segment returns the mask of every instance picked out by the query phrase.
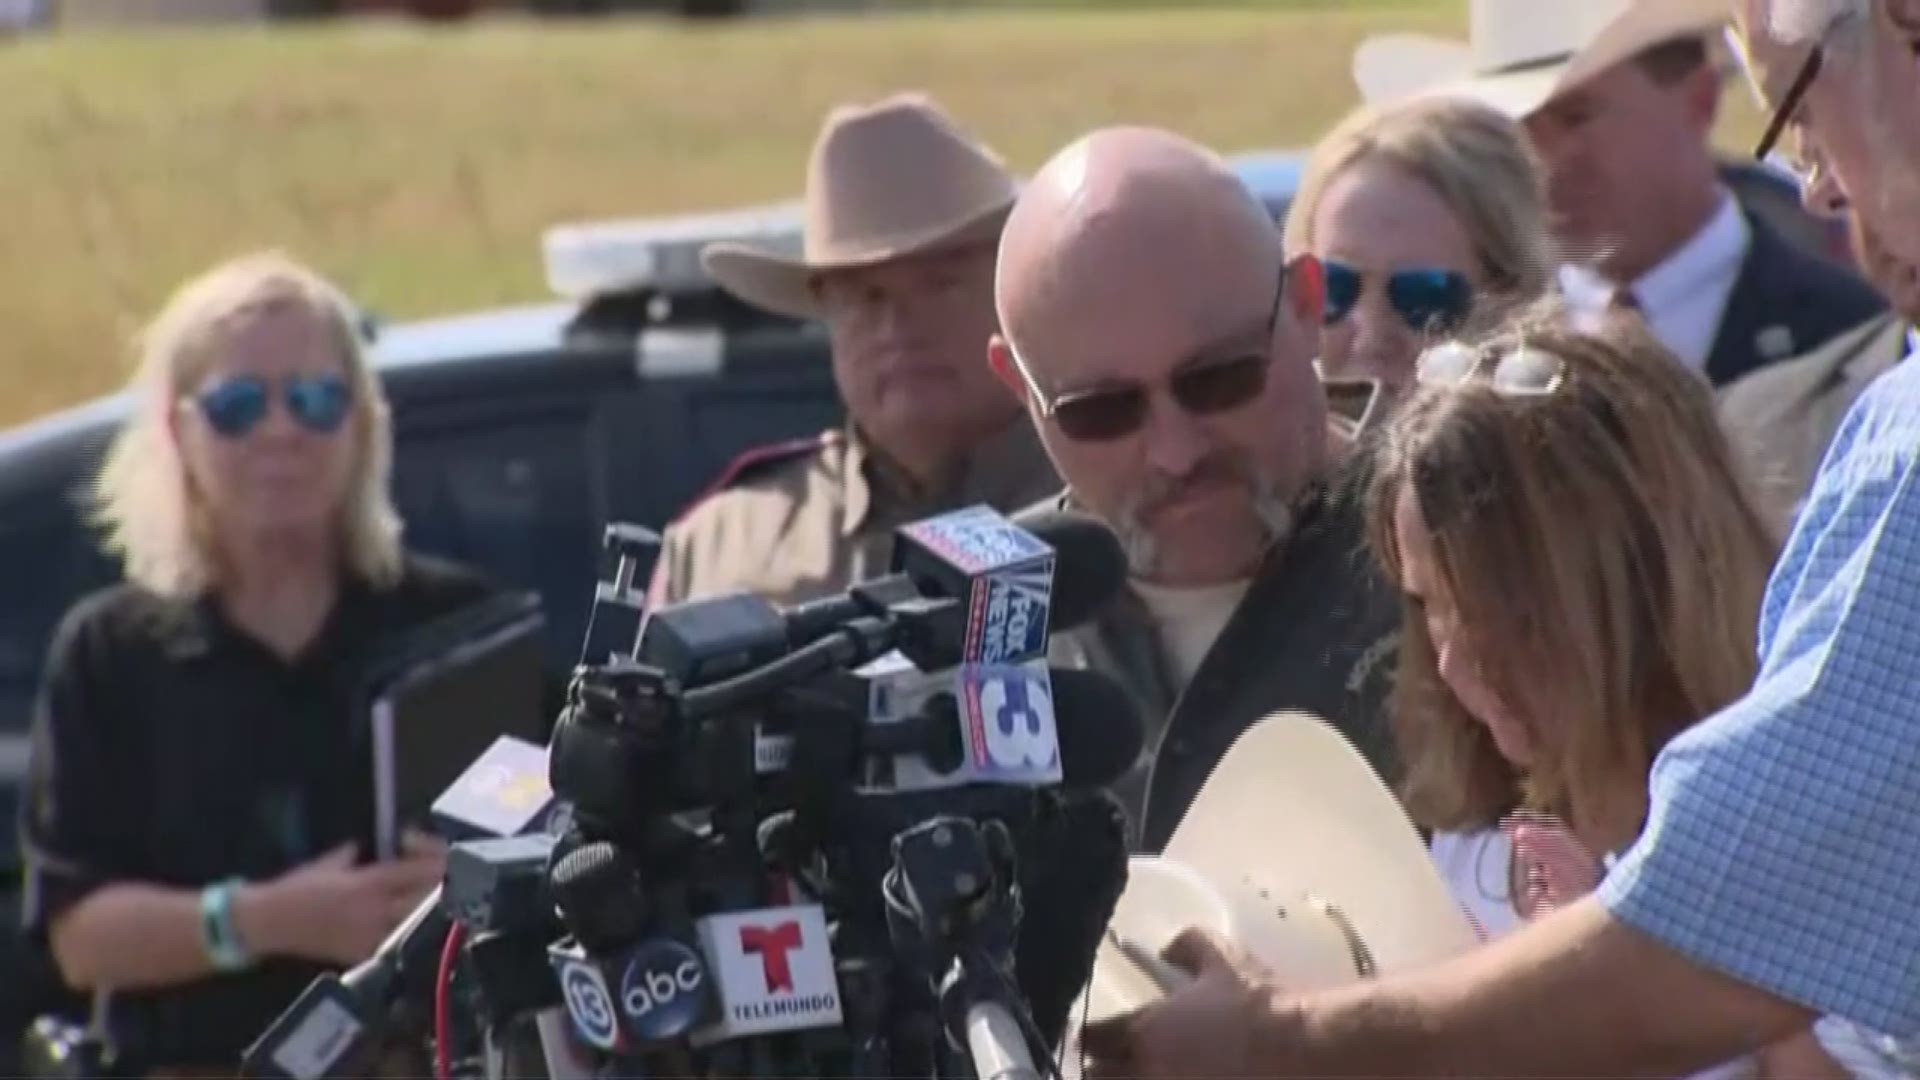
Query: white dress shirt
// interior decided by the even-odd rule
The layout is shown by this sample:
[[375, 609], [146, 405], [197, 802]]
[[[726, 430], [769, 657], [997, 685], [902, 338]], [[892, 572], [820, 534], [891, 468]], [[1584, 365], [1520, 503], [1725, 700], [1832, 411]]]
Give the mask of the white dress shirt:
[[[1653, 333], [1691, 369], [1704, 371], [1751, 243], [1751, 229], [1734, 196], [1723, 189], [1718, 210], [1687, 242], [1629, 286], [1633, 297]], [[1612, 303], [1617, 287], [1588, 265], [1569, 264], [1561, 268], [1559, 284], [1574, 310], [1599, 311]]]

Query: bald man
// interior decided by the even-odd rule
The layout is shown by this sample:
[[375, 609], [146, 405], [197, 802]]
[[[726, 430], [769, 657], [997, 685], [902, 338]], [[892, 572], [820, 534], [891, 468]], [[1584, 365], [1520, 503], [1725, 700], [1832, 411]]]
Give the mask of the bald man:
[[1002, 235], [995, 298], [1003, 330], [989, 345], [993, 369], [1022, 397], [1067, 488], [1060, 502], [1101, 516], [1120, 535], [1131, 559], [1132, 587], [1091, 627], [1056, 638], [1056, 662], [1093, 667], [1122, 680], [1141, 701], [1149, 729], [1142, 764], [1115, 788], [1133, 819], [1136, 849], [1158, 850], [1221, 755], [1248, 725], [1276, 709], [1306, 709], [1329, 719], [1389, 779], [1398, 771], [1381, 706], [1397, 628], [1397, 604], [1365, 559], [1356, 507], [1336, 497], [1335, 466], [1344, 442], [1330, 425], [1328, 400], [1312, 366], [1323, 299], [1321, 271], [1310, 256], [1286, 263], [1277, 227], [1258, 202], [1216, 154], [1165, 131], [1122, 127], [1095, 132], [1063, 150], [1026, 186]]

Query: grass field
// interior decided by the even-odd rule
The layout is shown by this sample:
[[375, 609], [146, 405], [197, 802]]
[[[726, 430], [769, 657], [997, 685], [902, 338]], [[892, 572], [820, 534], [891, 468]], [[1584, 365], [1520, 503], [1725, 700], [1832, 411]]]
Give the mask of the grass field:
[[899, 18], [762, 20], [708, 28], [649, 22], [548, 25], [486, 20], [447, 30], [379, 23], [306, 30], [193, 32], [135, 37], [55, 37], [0, 45], [0, 425], [112, 388], [123, 378], [129, 336], [180, 278], [229, 253], [274, 244], [313, 260], [383, 316], [403, 318], [540, 298], [539, 232], [554, 221], [700, 209], [795, 195], [806, 149], [827, 106], [907, 87], [927, 88], [1023, 169], [1089, 126], [1123, 120], [1171, 125], [1225, 150], [1304, 144], [1353, 102], [1348, 56], [1360, 37], [1386, 29], [1456, 29], [1459, 4], [1428, 1], [1335, 0], [1205, 12], [951, 12]]

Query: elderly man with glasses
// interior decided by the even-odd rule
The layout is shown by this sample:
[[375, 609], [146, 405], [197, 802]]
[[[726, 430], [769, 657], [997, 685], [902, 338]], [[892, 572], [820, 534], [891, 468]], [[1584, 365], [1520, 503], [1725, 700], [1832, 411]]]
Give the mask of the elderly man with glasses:
[[1026, 187], [1009, 220], [998, 258], [996, 300], [1003, 330], [989, 348], [994, 369], [1027, 403], [1045, 447], [1069, 487], [1063, 501], [1100, 516], [1118, 532], [1131, 558], [1132, 586], [1092, 627], [1056, 638], [1056, 661], [1090, 666], [1122, 680], [1142, 703], [1150, 750], [1115, 790], [1132, 814], [1135, 849], [1158, 850], [1219, 758], [1248, 725], [1276, 709], [1304, 709], [1328, 718], [1386, 776], [1397, 768], [1381, 706], [1397, 629], [1396, 600], [1365, 564], [1358, 513], [1340, 500], [1331, 476], [1342, 443], [1313, 365], [1324, 292], [1319, 268], [1309, 256], [1287, 265], [1275, 222], [1217, 156], [1168, 132], [1125, 127], [1094, 132], [1061, 152]]
[[[1880, 378], [1855, 404], [1823, 463], [1772, 580], [1761, 622], [1762, 670], [1748, 696], [1674, 740], [1659, 757], [1650, 782], [1651, 810], [1645, 832], [1593, 895], [1465, 957], [1430, 970], [1309, 995], [1284, 990], [1285, 973], [1256, 973], [1207, 938], [1190, 933], [1176, 943], [1197, 978], [1157, 1005], [1086, 1033], [1096, 1073], [1111, 1076], [1591, 1076], [1689, 1072], [1815, 1025], [1829, 1051], [1859, 1076], [1920, 1073], [1920, 676], [1920, 365], [1903, 363]], [[1770, 136], [1790, 131], [1870, 228], [1902, 260], [1920, 255], [1920, 2], [1912, 0], [1738, 0], [1738, 28], [1755, 77], [1777, 109]]]

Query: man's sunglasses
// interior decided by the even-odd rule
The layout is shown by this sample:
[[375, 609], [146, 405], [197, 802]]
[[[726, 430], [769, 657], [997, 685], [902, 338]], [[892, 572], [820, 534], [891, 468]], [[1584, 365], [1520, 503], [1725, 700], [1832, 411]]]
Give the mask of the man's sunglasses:
[[[1150, 406], [1150, 388], [1139, 384], [1093, 389], [1049, 397], [1040, 387], [1028, 367], [1009, 341], [1013, 362], [1040, 407], [1042, 416], [1052, 419], [1067, 438], [1084, 442], [1106, 442], [1132, 435], [1144, 425]], [[1167, 381], [1167, 392], [1184, 411], [1199, 417], [1227, 412], [1249, 403], [1264, 390], [1272, 358], [1270, 341], [1257, 352], [1194, 363], [1172, 374]], [[1273, 305], [1264, 325], [1270, 340], [1285, 294], [1287, 271], [1283, 263]]]
[[[248, 375], [224, 378], [205, 389], [193, 400], [211, 427], [224, 438], [242, 438], [254, 431], [266, 419], [272, 403], [274, 385], [261, 377]], [[338, 431], [352, 410], [353, 393], [344, 376], [326, 375], [288, 377], [277, 384], [288, 413], [303, 428], [315, 434], [330, 435]]]
[[[1398, 271], [1385, 276], [1386, 297], [1393, 311], [1415, 333], [1445, 333], [1457, 328], [1470, 311], [1474, 298], [1473, 288], [1466, 276], [1456, 271], [1434, 268], [1417, 268]], [[1363, 296], [1367, 276], [1357, 268], [1335, 261], [1325, 261], [1326, 296], [1325, 323], [1331, 326], [1347, 318]]]

